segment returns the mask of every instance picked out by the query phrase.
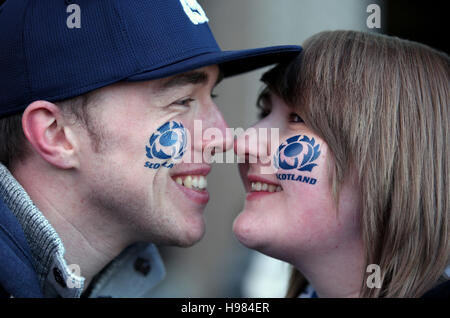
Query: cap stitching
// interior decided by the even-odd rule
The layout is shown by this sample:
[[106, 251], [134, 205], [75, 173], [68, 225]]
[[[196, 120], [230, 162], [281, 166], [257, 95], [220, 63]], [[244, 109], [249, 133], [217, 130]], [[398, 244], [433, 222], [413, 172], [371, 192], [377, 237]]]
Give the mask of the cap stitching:
[[[74, 87], [68, 88], [62, 92], [58, 95], [49, 95], [40, 97], [40, 99], [46, 99], [59, 100], [65, 98], [69, 98], [64, 96], [67, 93], [76, 90], [82, 90], [87, 87], [96, 85], [102, 82], [102, 86], [97, 87], [93, 87], [92, 90], [112, 84], [120, 81], [132, 76], [139, 75], [139, 74], [151, 71], [155, 71], [160, 69], [177, 63], [182, 61], [194, 57], [192, 56], [185, 59], [179, 60], [170, 64], [166, 65], [161, 65], [160, 67], [145, 69], [138, 70], [138, 72], [126, 75], [126, 76], [117, 77], [109, 81], [103, 79], [89, 84], [74, 88]], [[0, 118], [12, 114], [16, 113], [23, 109], [27, 106], [23, 104], [12, 108], [5, 113], [0, 114]], [[201, 49], [210, 48], [214, 48], [216, 47], [206, 46], [195, 49], [187, 50], [185, 52]], [[203, 52], [194, 56], [198, 56], [209, 53], [216, 53], [214, 52]], [[224, 63], [219, 61], [219, 64]], [[277, 53], [284, 53], [282, 51]], [[252, 55], [246, 57], [252, 57]], [[296, 46], [291, 46], [294, 48]], [[79, 94], [74, 96], [79, 96]], [[161, 78], [159, 77], [154, 79]]]
[[142, 68], [142, 66], [135, 53], [134, 47], [133, 47], [126, 28], [126, 24], [123, 21], [122, 17], [119, 12], [115, 4], [118, 2], [115, 2], [113, 6], [113, 8], [118, 17], [118, 18], [121, 28], [120, 28], [126, 39], [128, 43], [130, 49], [133, 55], [134, 59], [135, 62], [138, 69]]
[[[110, 81], [105, 81], [105, 78], [98, 81], [81, 86], [75, 87], [70, 87], [63, 90], [60, 94], [55, 96], [53, 95], [40, 97], [40, 99], [47, 99], [49, 98], [57, 100], [61, 98], [66, 94], [64, 93], [70, 92], [76, 90], [81, 90], [87, 87], [101, 83], [105, 83], [105, 86], [112, 84], [127, 78], [131, 76], [146, 72], [158, 70], [162, 68], [166, 67], [191, 58], [205, 54], [212, 53], [216, 52], [204, 52], [197, 55], [188, 57], [184, 59], [174, 62], [170, 64], [162, 65], [159, 67], [146, 69], [144, 68], [139, 70], [138, 69], [139, 73], [128, 74], [124, 76], [123, 75], [118, 78], [114, 79]], [[188, 50], [184, 52], [188, 52], [200, 49], [209, 48], [215, 48], [206, 46], [200, 48]], [[159, 77], [154, 79], [155, 80], [159, 79]], [[20, 106], [16, 108], [23, 107]]]
[[27, 0], [25, 7], [25, 12], [24, 14], [22, 23], [23, 27], [22, 32], [22, 39], [21, 37], [22, 42], [23, 54], [25, 62], [24, 64], [25, 70], [25, 75], [27, 84], [28, 92], [27, 92], [29, 97], [28, 100], [33, 100], [33, 95], [31, 82], [30, 78], [28, 61], [28, 57], [26, 53], [25, 38], [25, 32], [26, 26], [25, 22], [27, 21], [27, 18], [29, 10], [29, 6], [30, 0]]
[[[173, 65], [174, 64], [202, 55], [206, 54], [215, 53], [219, 51], [208, 51], [206, 52], [202, 52], [192, 56], [188, 56], [183, 58], [179, 58], [175, 61], [171, 61], [168, 65], [168, 60], [169, 60], [174, 57], [165, 59], [161, 62], [154, 64], [149, 67], [143, 67], [138, 71], [143, 72], [144, 72], [156, 70]], [[212, 46], [202, 46], [200, 47], [192, 48], [188, 50], [184, 50], [183, 53], [185, 54], [194, 51], [202, 50], [207, 49], [216, 49], [216, 47]]]

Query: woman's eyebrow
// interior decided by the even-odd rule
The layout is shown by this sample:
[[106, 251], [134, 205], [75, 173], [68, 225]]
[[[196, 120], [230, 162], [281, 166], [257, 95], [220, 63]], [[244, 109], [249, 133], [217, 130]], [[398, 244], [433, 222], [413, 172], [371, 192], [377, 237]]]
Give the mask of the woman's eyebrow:
[[272, 93], [266, 87], [259, 95], [257, 99], [256, 104], [257, 108], [263, 110], [268, 107], [271, 107], [272, 103]]

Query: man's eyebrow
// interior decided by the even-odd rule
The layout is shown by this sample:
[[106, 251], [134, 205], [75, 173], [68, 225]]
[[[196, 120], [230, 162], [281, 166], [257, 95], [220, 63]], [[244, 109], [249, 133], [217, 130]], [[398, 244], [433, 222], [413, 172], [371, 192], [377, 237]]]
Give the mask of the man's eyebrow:
[[[207, 73], [202, 71], [192, 71], [176, 75], [163, 82], [159, 85], [158, 90], [163, 91], [170, 89], [170, 88], [188, 85], [204, 84], [208, 82], [209, 77]], [[215, 84], [216, 86], [223, 78], [223, 73], [219, 71], [219, 75]]]

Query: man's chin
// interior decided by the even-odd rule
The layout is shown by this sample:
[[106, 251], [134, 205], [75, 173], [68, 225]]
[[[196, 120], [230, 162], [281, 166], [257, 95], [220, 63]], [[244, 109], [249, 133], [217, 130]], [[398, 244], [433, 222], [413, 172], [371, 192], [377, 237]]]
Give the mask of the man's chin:
[[203, 237], [205, 232], [204, 231], [201, 233], [188, 233], [190, 234], [186, 236], [171, 244], [169, 245], [172, 245], [180, 247], [190, 247], [194, 245], [200, 241]]
[[203, 237], [205, 233], [205, 220], [201, 217], [194, 221], [190, 220], [184, 224], [180, 225], [180, 226], [174, 236], [174, 240], [168, 244], [183, 247], [189, 247], [199, 242]]
[[186, 234], [181, 246], [186, 247], [192, 246], [193, 245], [199, 242], [203, 237], [205, 233], [205, 223], [203, 219], [202, 220], [202, 221], [194, 227], [195, 226], [192, 226], [188, 229], [186, 230]]

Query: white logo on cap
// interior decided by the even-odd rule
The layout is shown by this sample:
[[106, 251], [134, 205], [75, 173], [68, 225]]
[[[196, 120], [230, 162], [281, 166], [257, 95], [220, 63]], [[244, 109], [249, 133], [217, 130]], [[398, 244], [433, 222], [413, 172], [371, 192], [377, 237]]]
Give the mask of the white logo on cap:
[[196, 0], [180, 0], [180, 4], [181, 3], [186, 14], [188, 16], [192, 23], [196, 25], [204, 23], [209, 21], [204, 11], [200, 5]]

